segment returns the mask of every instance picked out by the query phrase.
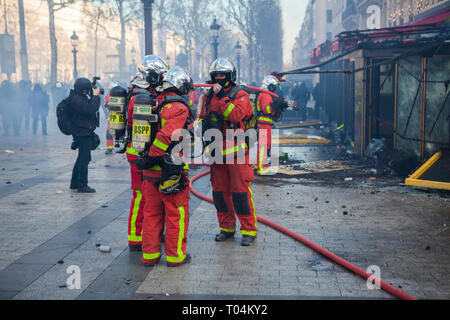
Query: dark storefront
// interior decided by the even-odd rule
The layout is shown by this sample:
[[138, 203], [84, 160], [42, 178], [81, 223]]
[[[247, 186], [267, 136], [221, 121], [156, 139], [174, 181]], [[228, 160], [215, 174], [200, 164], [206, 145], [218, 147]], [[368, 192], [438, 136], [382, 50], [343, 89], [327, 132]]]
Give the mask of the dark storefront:
[[[333, 43], [326, 43], [321, 46], [315, 62], [320, 64], [320, 83], [325, 108], [333, 122], [344, 124], [348, 135], [353, 139], [357, 153], [362, 157], [366, 147], [372, 138], [384, 138], [388, 147], [395, 150], [402, 150], [414, 155], [421, 160], [429, 157], [441, 148], [449, 145], [450, 137], [450, 102], [449, 96], [450, 62], [449, 24], [440, 23], [431, 25], [407, 26], [376, 30], [344, 32], [338, 36], [338, 40]], [[444, 22], [448, 15], [448, 11], [446, 16], [438, 13]]]

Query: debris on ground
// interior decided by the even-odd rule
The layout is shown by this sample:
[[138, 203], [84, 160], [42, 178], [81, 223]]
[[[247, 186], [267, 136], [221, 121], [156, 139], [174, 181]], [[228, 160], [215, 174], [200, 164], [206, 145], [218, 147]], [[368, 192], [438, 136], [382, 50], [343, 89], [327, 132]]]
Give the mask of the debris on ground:
[[417, 167], [419, 160], [417, 156], [413, 153], [401, 150], [395, 150], [387, 147], [385, 138], [377, 139], [373, 138], [364, 151], [364, 156], [366, 161], [377, 165], [377, 169], [374, 168], [370, 169], [375, 176], [384, 173], [388, 173], [396, 175], [400, 177], [406, 177]]
[[64, 192], [60, 190], [59, 190], [55, 192], [57, 193], [55, 194], [62, 194]]
[[103, 245], [101, 245], [98, 247], [100, 252], [108, 253], [111, 252], [111, 247], [109, 246]]
[[287, 165], [282, 165], [278, 167], [277, 173], [288, 175], [294, 175], [309, 174], [329, 172], [342, 171], [349, 170], [355, 168], [359, 168], [364, 165], [359, 164], [359, 165], [354, 162], [341, 160], [322, 160], [320, 161], [306, 162]]

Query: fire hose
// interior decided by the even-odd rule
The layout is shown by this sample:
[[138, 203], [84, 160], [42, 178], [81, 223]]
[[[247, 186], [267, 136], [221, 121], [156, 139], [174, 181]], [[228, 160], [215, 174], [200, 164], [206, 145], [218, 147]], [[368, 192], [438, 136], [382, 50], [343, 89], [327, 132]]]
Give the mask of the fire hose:
[[[306, 245], [312, 249], [336, 263], [351, 271], [366, 280], [370, 280], [372, 284], [380, 284], [380, 288], [398, 298], [404, 300], [417, 300], [415, 298], [369, 273], [340, 257], [325, 249], [304, 237], [284, 227], [264, 218], [257, 216], [257, 221], [262, 223], [289, 236], [294, 239]], [[190, 190], [194, 195], [203, 200], [208, 202], [213, 203], [213, 200], [194, 189], [193, 184], [196, 180], [210, 173], [210, 169], [194, 176], [191, 180], [189, 186], [190, 186]]]
[[[247, 88], [251, 90], [262, 92], [266, 93], [276, 98], [279, 97], [279, 96], [272, 92], [271, 91], [256, 87], [250, 86], [244, 86]], [[194, 84], [194, 87], [213, 87], [213, 84]]]

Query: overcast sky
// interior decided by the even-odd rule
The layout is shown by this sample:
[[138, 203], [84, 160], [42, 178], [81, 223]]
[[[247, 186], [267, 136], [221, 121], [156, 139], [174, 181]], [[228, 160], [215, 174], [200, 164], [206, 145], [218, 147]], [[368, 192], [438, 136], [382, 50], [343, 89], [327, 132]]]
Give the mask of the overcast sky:
[[304, 17], [307, 5], [309, 0], [280, 0], [282, 8], [283, 32], [284, 33], [283, 40], [283, 59], [284, 63], [288, 63], [291, 59], [291, 51], [302, 24]]

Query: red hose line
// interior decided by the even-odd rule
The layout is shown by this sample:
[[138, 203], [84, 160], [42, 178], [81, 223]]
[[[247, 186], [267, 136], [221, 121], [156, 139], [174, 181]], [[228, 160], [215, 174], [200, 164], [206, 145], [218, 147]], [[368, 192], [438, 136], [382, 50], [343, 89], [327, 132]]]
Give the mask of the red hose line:
[[[417, 300], [413, 297], [395, 287], [376, 277], [353, 264], [327, 250], [304, 237], [296, 233], [269, 220], [257, 216], [257, 221], [262, 223], [291, 237], [296, 240], [301, 242], [322, 255], [360, 276], [366, 280], [370, 277], [375, 283], [379, 281], [381, 289], [402, 300]], [[213, 203], [212, 199], [202, 194], [193, 188], [193, 182], [202, 177], [210, 173], [210, 169], [193, 177], [190, 182], [190, 191], [199, 198], [208, 202]]]
[[[272, 92], [271, 91], [256, 87], [250, 86], [244, 86], [252, 90], [263, 92], [271, 95], [276, 98], [279, 97], [279, 96]], [[194, 87], [211, 87], [214, 85], [212, 84], [194, 84]]]

